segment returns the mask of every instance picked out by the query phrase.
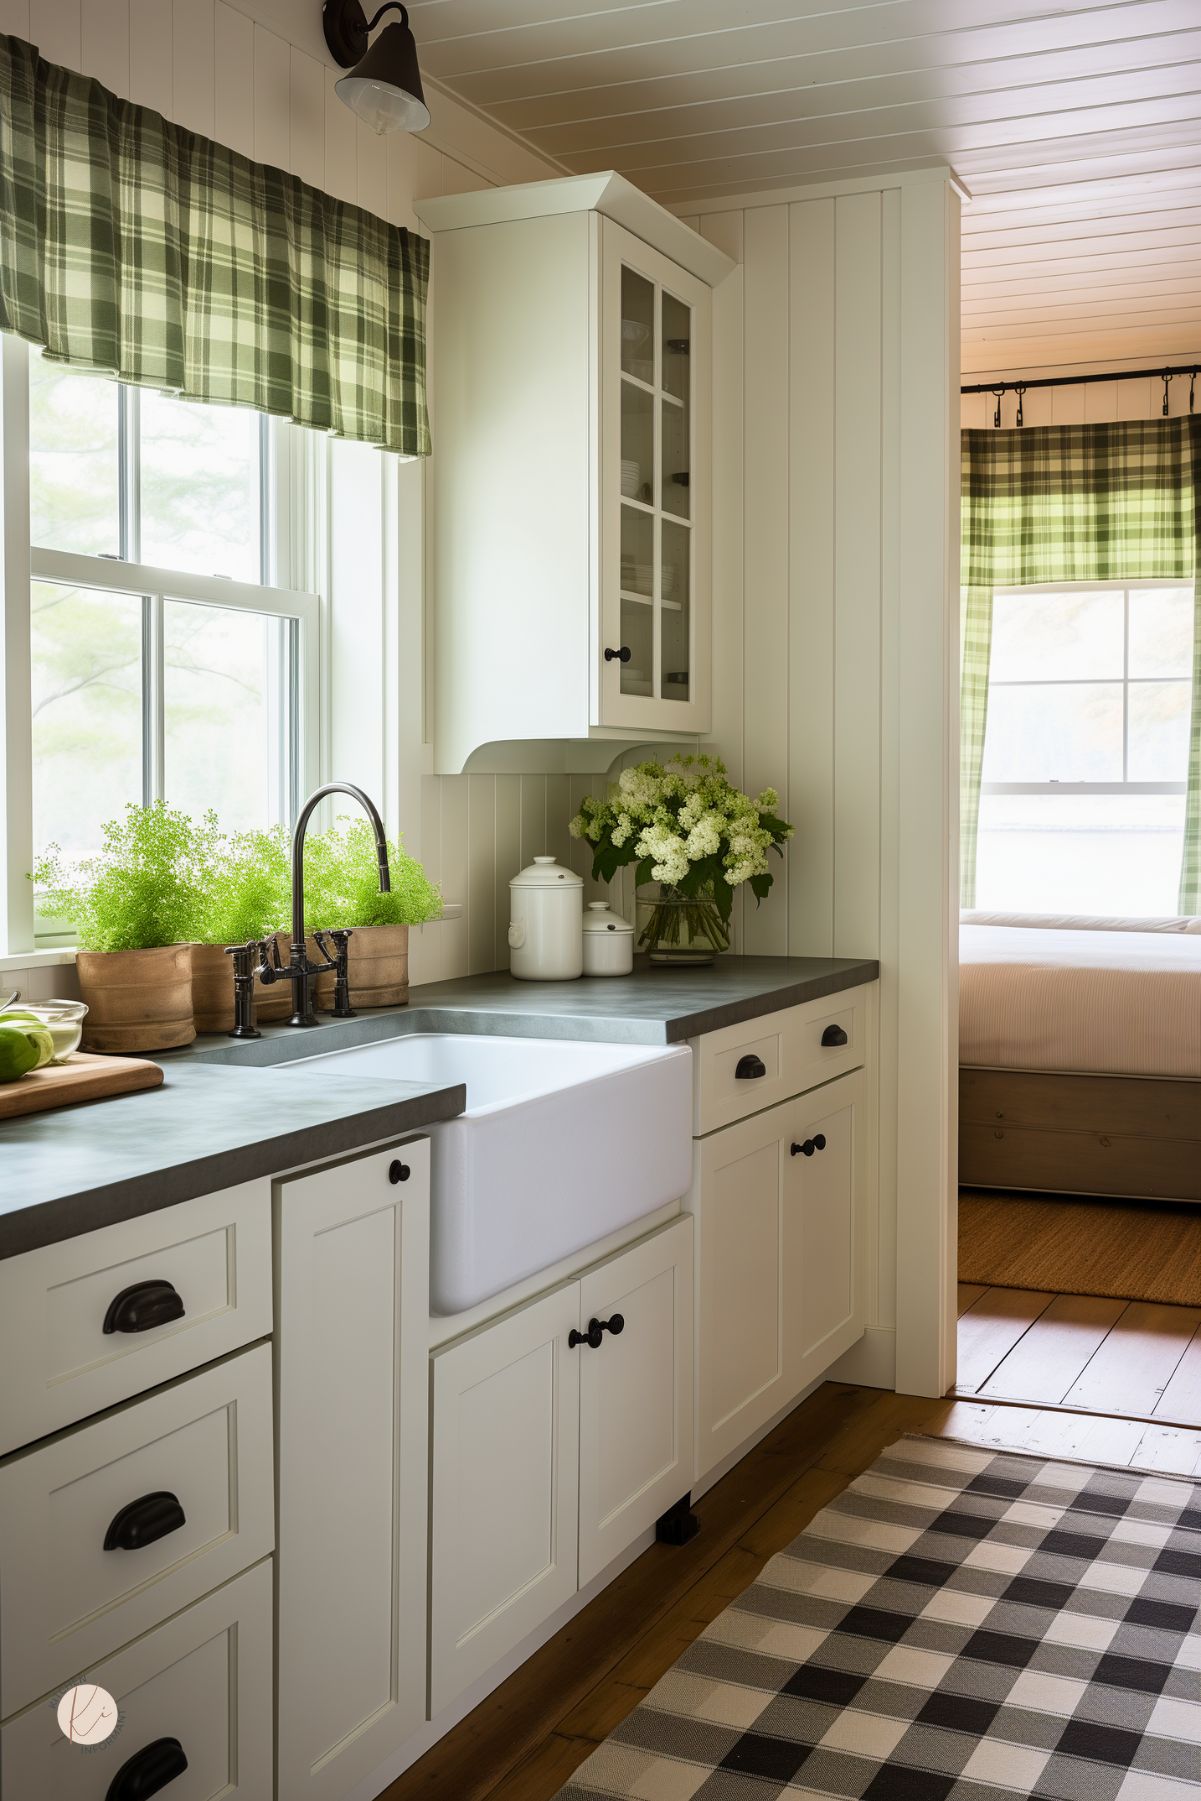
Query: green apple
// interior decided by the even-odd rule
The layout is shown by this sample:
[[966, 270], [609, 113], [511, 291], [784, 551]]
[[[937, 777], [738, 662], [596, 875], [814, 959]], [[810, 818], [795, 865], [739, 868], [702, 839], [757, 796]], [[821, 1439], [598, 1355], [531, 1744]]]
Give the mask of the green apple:
[[40, 1024], [10, 1020], [0, 1022], [0, 1083], [13, 1081], [51, 1061], [54, 1053], [53, 1040], [48, 1030]]

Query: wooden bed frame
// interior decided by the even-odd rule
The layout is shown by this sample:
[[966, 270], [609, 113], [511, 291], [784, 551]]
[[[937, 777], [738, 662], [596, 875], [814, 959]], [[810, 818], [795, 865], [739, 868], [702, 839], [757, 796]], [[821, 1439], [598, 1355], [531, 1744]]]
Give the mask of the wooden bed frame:
[[1077, 1075], [961, 1067], [959, 1085], [959, 1181], [964, 1186], [1189, 1202], [1201, 1202], [1201, 1081], [1100, 1075]]

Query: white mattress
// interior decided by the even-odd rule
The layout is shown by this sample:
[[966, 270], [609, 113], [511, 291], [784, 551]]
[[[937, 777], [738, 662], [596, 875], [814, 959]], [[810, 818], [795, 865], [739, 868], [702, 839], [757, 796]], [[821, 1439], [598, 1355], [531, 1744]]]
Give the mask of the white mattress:
[[965, 923], [960, 926], [960, 1065], [1063, 1072], [1201, 1078], [1201, 936], [1193, 933], [1050, 929]]

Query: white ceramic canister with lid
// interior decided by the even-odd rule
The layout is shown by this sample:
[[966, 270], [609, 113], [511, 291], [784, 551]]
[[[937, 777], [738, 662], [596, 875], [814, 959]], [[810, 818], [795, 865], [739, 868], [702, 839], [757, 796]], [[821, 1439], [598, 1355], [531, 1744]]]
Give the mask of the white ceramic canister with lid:
[[573, 979], [581, 976], [583, 965], [583, 880], [578, 874], [557, 864], [552, 856], [540, 856], [510, 881], [510, 922], [508, 934], [511, 973], [520, 979], [543, 980]]
[[583, 973], [587, 976], [622, 976], [632, 974], [634, 927], [602, 901], [589, 902], [583, 921]]

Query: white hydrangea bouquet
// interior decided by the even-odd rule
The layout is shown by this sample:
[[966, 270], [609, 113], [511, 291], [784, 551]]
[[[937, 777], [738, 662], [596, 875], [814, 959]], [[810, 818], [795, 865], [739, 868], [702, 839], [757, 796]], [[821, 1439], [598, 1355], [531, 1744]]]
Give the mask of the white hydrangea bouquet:
[[732, 786], [722, 761], [705, 755], [676, 755], [665, 764], [650, 760], [624, 771], [603, 802], [587, 796], [568, 829], [593, 847], [593, 879], [609, 881], [620, 867], [636, 864], [636, 884], [660, 883], [659, 897], [638, 903], [643, 914], [639, 944], [656, 961], [706, 962], [729, 947], [729, 924], [735, 888], [747, 882], [759, 902], [769, 893], [773, 879], [767, 857], [793, 835], [793, 827], [778, 817], [779, 795], [770, 787], [754, 798]]

